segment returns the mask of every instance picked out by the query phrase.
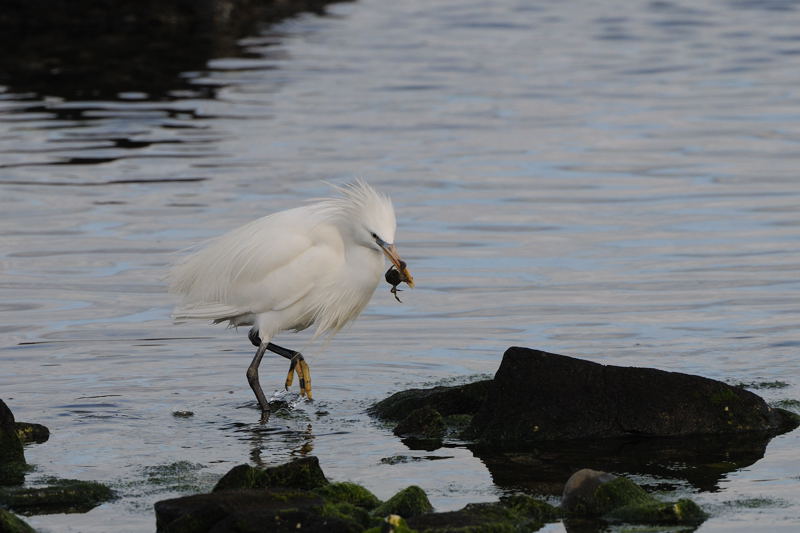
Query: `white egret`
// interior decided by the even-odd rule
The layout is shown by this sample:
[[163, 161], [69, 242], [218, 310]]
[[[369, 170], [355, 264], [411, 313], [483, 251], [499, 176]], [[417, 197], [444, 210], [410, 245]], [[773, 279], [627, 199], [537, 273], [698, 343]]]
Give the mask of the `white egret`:
[[343, 187], [336, 187], [340, 196], [265, 216], [217, 238], [173, 267], [170, 276], [170, 291], [183, 297], [173, 314], [175, 318], [211, 319], [215, 323], [228, 322], [229, 326], [252, 325], [248, 337], [258, 349], [245, 375], [262, 410], [262, 423], [268, 419], [270, 407], [259, 384], [258, 369], [265, 351], [269, 350], [291, 360], [285, 386], [288, 390], [295, 371], [299, 378], [301, 394], [311, 398], [310, 370], [301, 353], [271, 343], [275, 335], [286, 330], [301, 331], [316, 323], [315, 337], [325, 333], [334, 334], [360, 314], [380, 281], [386, 255], [393, 265], [385, 276], [395, 286], [402, 281], [413, 287], [413, 279], [395, 246], [396, 221], [392, 201], [361, 180]]

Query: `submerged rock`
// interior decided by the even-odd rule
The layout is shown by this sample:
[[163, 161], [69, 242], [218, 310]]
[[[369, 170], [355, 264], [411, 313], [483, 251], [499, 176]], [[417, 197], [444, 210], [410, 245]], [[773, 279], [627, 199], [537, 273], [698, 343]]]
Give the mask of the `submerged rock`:
[[747, 432], [777, 434], [797, 427], [796, 418], [784, 410], [770, 407], [758, 396], [746, 390], [698, 376], [649, 368], [623, 367], [606, 365], [526, 348], [510, 348], [506, 352], [485, 401], [473, 418], [467, 434], [486, 445], [513, 442], [530, 442], [590, 438], [611, 438], [631, 436], [679, 436], [709, 434], [726, 434]]
[[24, 475], [27, 468], [24, 455], [23, 446], [16, 430], [14, 415], [2, 399], [0, 399], [0, 486], [5, 485], [17, 485], [23, 483], [24, 479]]
[[244, 464], [235, 467], [222, 477], [214, 488], [212, 492], [237, 489], [264, 488], [279, 487], [309, 490], [327, 485], [328, 481], [319, 465], [318, 458], [312, 456], [298, 459], [288, 463], [274, 467], [263, 469]]
[[87, 512], [98, 505], [115, 497], [115, 493], [107, 486], [97, 482], [65, 479], [51, 480], [49, 485], [44, 487], [8, 488], [0, 488], [0, 504], [24, 515], [63, 513], [78, 513]]
[[555, 521], [561, 514], [558, 509], [542, 501], [528, 496], [519, 495], [501, 499], [500, 503], [483, 503], [469, 504], [460, 510], [440, 513], [432, 513], [410, 518], [407, 523], [410, 528], [428, 533], [465, 532], [512, 532], [516, 531], [523, 532], [535, 531], [541, 528], [547, 522]]
[[35, 533], [35, 530], [25, 522], [12, 513], [1, 508], [0, 509], [0, 533]]
[[422, 439], [440, 439], [444, 436], [445, 428], [443, 417], [437, 410], [429, 406], [425, 406], [414, 410], [397, 425], [394, 430], [394, 434], [405, 438]]
[[369, 410], [370, 414], [384, 420], [397, 421], [403, 420], [414, 410], [426, 407], [432, 408], [445, 417], [452, 415], [474, 415], [485, 401], [492, 383], [491, 379], [459, 386], [441, 386], [429, 389], [412, 389], [396, 393], [388, 398], [373, 405]]

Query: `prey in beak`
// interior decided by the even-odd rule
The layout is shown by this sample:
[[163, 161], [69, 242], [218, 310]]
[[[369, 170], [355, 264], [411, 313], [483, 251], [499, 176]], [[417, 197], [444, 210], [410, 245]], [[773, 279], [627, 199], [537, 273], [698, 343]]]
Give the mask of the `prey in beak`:
[[401, 290], [396, 288], [398, 284], [404, 282], [410, 287], [414, 288], [414, 282], [413, 277], [408, 270], [407, 265], [400, 257], [394, 244], [386, 243], [377, 237], [376, 241], [393, 265], [385, 274], [385, 279], [392, 287], [391, 292], [400, 303], [400, 300], [396, 293]]

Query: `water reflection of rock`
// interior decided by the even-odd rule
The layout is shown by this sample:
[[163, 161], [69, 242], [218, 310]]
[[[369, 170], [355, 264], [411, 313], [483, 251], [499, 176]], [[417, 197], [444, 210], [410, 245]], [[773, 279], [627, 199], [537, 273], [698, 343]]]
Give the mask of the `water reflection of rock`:
[[495, 484], [500, 487], [518, 489], [543, 494], [560, 495], [566, 479], [579, 468], [589, 468], [611, 472], [655, 477], [659, 489], [674, 489], [676, 485], [687, 483], [699, 491], [717, 491], [719, 483], [728, 473], [751, 465], [762, 458], [771, 436], [729, 435], [724, 437], [714, 436], [662, 439], [630, 439], [544, 443], [518, 450], [493, 451], [485, 449], [472, 450], [487, 467]]
[[171, 91], [190, 89], [195, 93], [213, 92], [213, 88], [194, 85], [181, 73], [204, 69], [210, 58], [242, 55], [237, 43], [238, 38], [256, 33], [260, 27], [303, 11], [322, 12], [330, 0], [229, 0], [114, 2], [99, 0], [80, 0], [72, 2], [50, 2], [45, 0], [6, 3], [0, 13], [0, 83], [8, 85], [13, 92], [29, 92], [75, 99], [116, 98], [121, 93], [145, 93], [152, 99], [169, 98]]
[[742, 388], [698, 376], [653, 369], [611, 366], [524, 348], [508, 349], [494, 379], [462, 386], [402, 391], [372, 407], [371, 413], [377, 417], [400, 422], [394, 430], [410, 448], [432, 450], [444, 445], [464, 445], [457, 440], [466, 439], [472, 452], [486, 464], [497, 486], [527, 490], [540, 494], [559, 494], [569, 476], [582, 468], [653, 477], [660, 488], [687, 483], [698, 490], [714, 491], [727, 472], [749, 466], [763, 457], [771, 437], [797, 428], [800, 417], [783, 409], [769, 407], [762, 398]]

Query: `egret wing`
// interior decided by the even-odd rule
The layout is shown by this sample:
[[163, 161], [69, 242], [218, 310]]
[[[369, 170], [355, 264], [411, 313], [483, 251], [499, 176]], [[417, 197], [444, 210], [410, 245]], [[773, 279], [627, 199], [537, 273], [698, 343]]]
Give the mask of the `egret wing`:
[[175, 315], [202, 318], [221, 318], [285, 308], [313, 290], [313, 280], [308, 271], [320, 247], [315, 231], [320, 222], [311, 209], [307, 206], [278, 213], [259, 219], [219, 237], [175, 267], [171, 274], [170, 290], [183, 296], [183, 303], [176, 311]]

